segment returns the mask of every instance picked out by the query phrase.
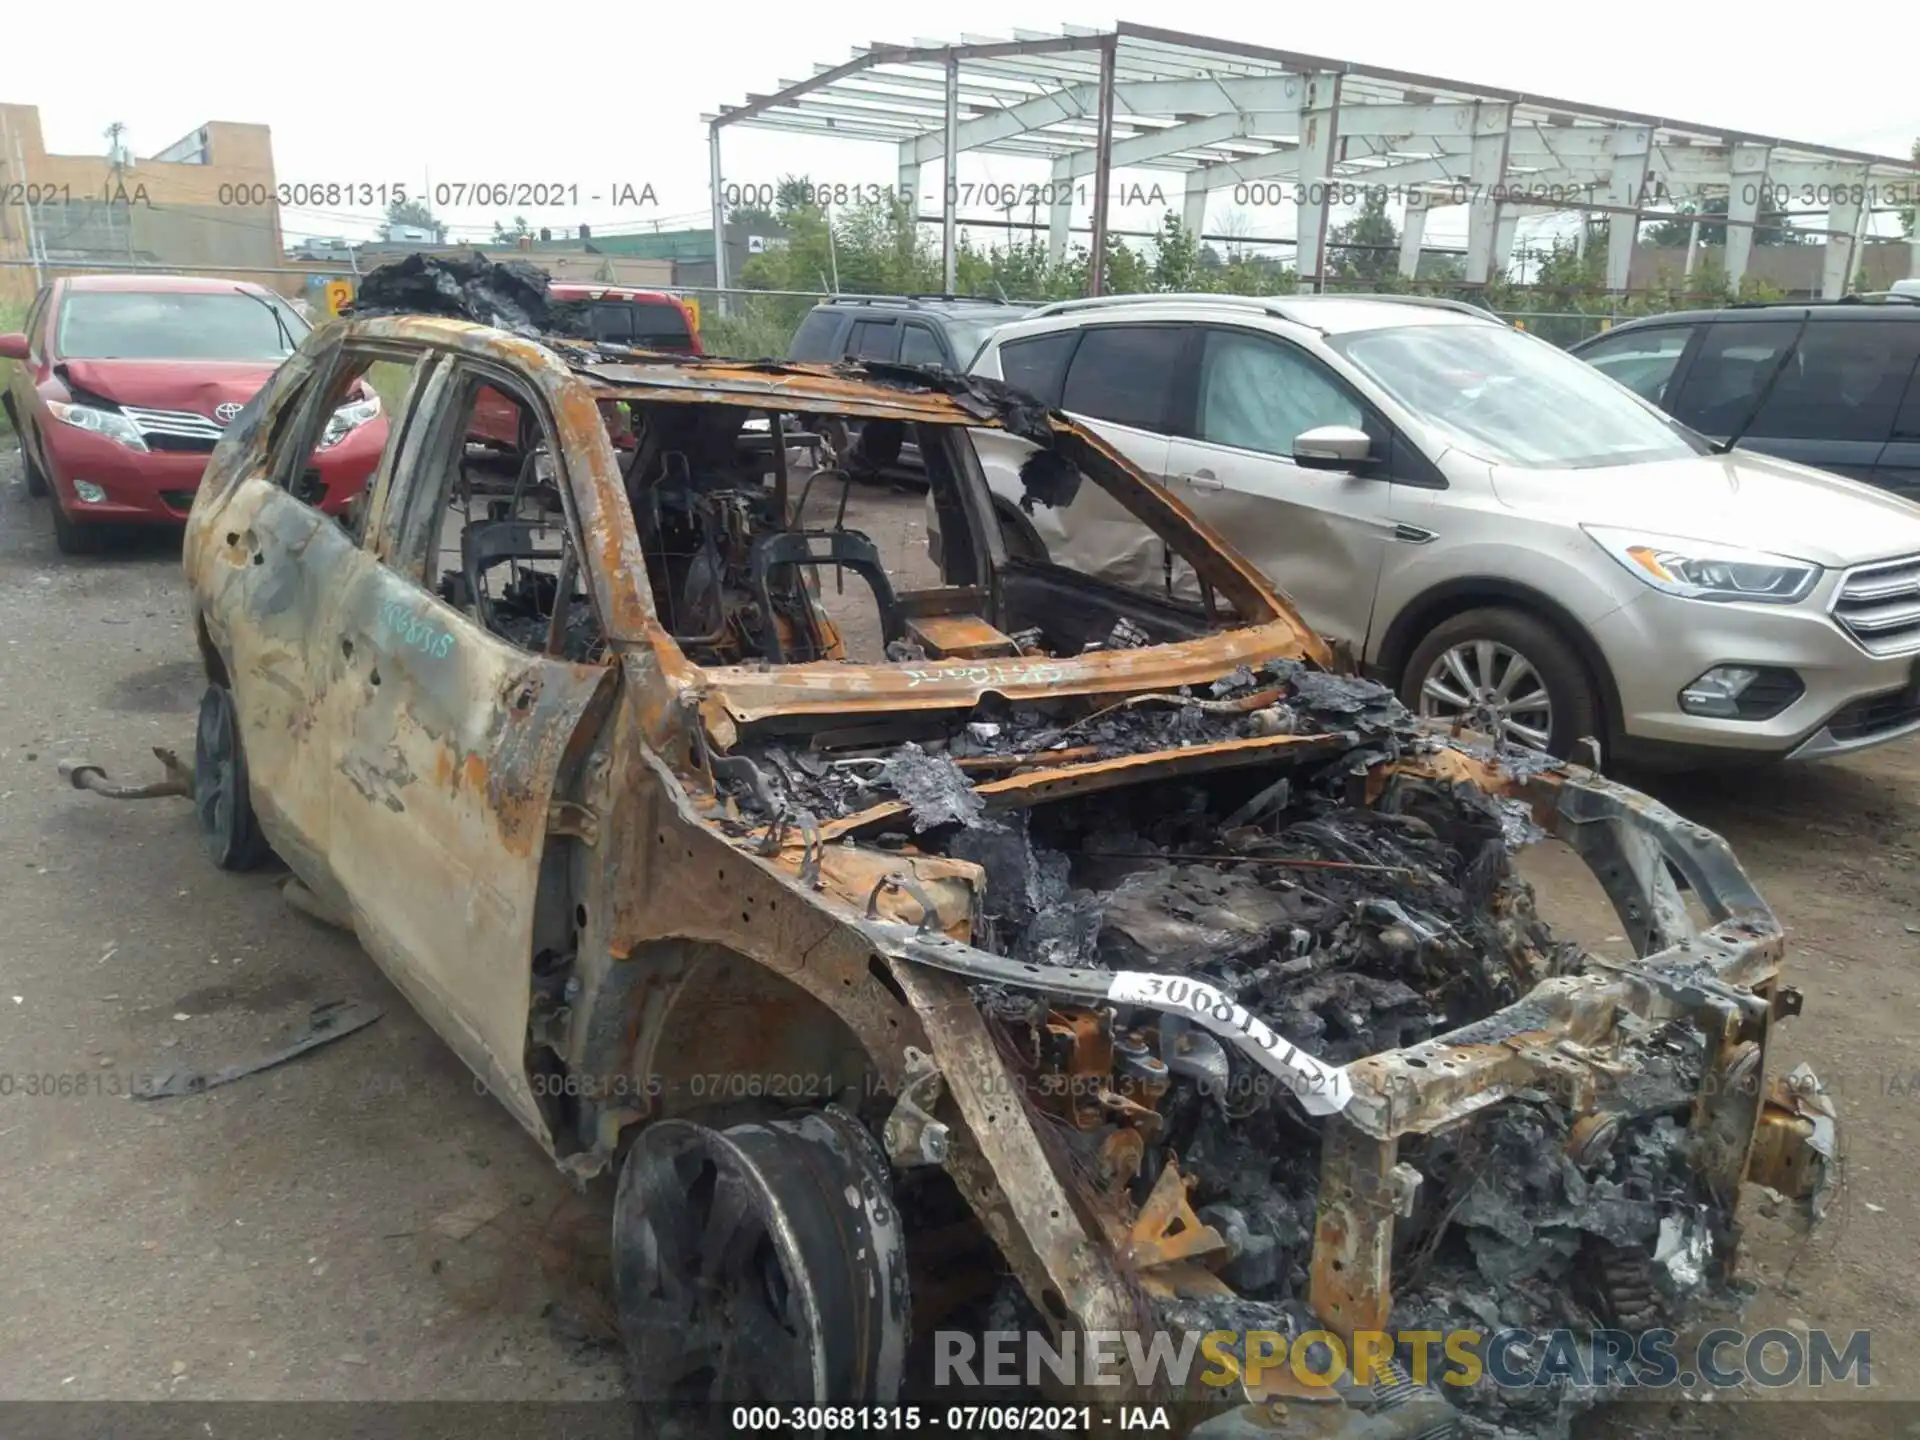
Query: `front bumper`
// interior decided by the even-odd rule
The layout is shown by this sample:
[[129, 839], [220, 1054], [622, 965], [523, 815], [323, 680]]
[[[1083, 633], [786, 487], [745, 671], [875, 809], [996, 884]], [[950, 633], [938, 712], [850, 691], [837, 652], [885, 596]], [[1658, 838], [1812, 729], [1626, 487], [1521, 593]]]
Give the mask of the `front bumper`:
[[[202, 451], [134, 451], [109, 439], [67, 426], [51, 424], [43, 427], [56, 502], [74, 523], [141, 524], [179, 524], [185, 521], [213, 452]], [[383, 418], [366, 425], [323, 454], [309, 468], [317, 470], [324, 490], [313, 503], [326, 514], [338, 514], [363, 490], [378, 463], [387, 433]], [[75, 490], [76, 481], [85, 481], [105, 491], [105, 501], [81, 501]]]
[[[1793, 607], [1708, 603], [1651, 592], [1638, 596], [1592, 626], [1592, 635], [1607, 661], [1619, 695], [1624, 743], [1615, 750], [1668, 746], [1736, 752], [1754, 758], [1812, 759], [1862, 749], [1920, 731], [1920, 691], [1914, 690], [1916, 654], [1875, 657], [1858, 646], [1828, 617], [1823, 592]], [[1753, 721], [1692, 716], [1679, 708], [1679, 691], [1717, 664], [1777, 667], [1793, 670], [1804, 684], [1803, 693], [1773, 718]]]

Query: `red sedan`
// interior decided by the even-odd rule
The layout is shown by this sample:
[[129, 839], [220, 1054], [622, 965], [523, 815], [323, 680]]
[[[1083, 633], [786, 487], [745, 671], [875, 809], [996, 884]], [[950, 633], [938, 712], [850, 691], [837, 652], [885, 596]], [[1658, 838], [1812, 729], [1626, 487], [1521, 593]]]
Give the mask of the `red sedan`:
[[[94, 275], [55, 280], [37, 295], [22, 333], [0, 335], [0, 359], [13, 361], [3, 398], [8, 416], [20, 437], [30, 494], [51, 494], [56, 540], [66, 554], [94, 550], [114, 524], [183, 524], [210, 455], [228, 425], [311, 328], [283, 298], [256, 284], [204, 278]], [[303, 478], [311, 490], [300, 498], [329, 514], [338, 514], [362, 491], [385, 446], [387, 428], [376, 393], [362, 384], [335, 412]]]

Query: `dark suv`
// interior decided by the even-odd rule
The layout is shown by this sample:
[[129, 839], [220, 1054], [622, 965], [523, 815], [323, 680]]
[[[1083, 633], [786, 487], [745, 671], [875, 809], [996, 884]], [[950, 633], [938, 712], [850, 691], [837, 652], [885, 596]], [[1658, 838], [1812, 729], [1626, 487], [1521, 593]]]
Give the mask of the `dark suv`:
[[1891, 295], [1833, 302], [1760, 304], [1665, 315], [1626, 323], [1573, 347], [1571, 351], [1700, 433], [1720, 441], [1738, 435], [1738, 445], [1865, 481], [1910, 499], [1920, 498], [1920, 302]]
[[819, 303], [804, 319], [790, 344], [788, 361], [833, 362], [848, 358], [940, 366], [963, 373], [990, 333], [1000, 325], [1025, 317], [1034, 307], [979, 297], [935, 296], [872, 297], [839, 297]]

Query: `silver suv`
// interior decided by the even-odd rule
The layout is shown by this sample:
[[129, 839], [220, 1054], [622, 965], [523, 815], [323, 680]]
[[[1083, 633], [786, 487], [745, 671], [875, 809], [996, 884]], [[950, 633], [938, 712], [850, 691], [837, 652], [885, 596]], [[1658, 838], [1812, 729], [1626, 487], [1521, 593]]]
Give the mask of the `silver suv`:
[[[1802, 465], [1747, 452], [1727, 454], [1589, 366], [1469, 305], [1389, 296], [1266, 298], [1176, 294], [1055, 303], [995, 332], [972, 365], [1086, 421], [1282, 585], [1309, 621], [1427, 716], [1454, 717], [1562, 755], [1592, 736], [1609, 759], [1814, 758], [1866, 747], [1920, 730], [1920, 506]], [[1024, 441], [993, 431], [976, 438], [1013, 554], [1194, 600], [1200, 587], [1145, 529], [1088, 485], [1061, 509], [1023, 488]]]

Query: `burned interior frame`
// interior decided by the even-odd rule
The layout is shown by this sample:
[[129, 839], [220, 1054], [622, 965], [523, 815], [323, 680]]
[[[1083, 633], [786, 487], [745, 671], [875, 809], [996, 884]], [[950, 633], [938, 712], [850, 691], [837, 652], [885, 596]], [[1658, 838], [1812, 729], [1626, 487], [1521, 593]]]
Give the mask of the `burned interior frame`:
[[[373, 706], [412, 750], [397, 781], [386, 728], [336, 761], [364, 781], [334, 803], [381, 819], [373, 844], [436, 822], [440, 849], [493, 869], [484, 936], [489, 968], [461, 973], [450, 937], [346, 892], [367, 945], [570, 1174], [620, 1173], [614, 1277], [642, 1398], [733, 1393], [748, 1378], [721, 1333], [768, 1302], [733, 1246], [687, 1252], [688, 1236], [758, 1234], [796, 1297], [754, 1358], [795, 1399], [896, 1398], [913, 1332], [998, 1317], [1053, 1331], [1325, 1329], [1341, 1336], [1406, 1324], [1656, 1323], [1728, 1280], [1743, 1179], [1815, 1200], [1835, 1158], [1823, 1096], [1761, 1084], [1772, 1025], [1800, 1004], [1779, 979], [1782, 931], [1718, 837], [1589, 772], [1420, 727], [1383, 688], [1349, 676], [1250, 565], [1089, 431], [999, 385], [894, 366], [813, 367], [634, 357], [429, 318], [354, 321], [354, 342], [432, 351], [436, 424], [464, 424], [443, 392], [457, 374], [493, 375], [537, 408], [552, 456], [551, 490], [574, 558], [536, 658], [493, 657], [466, 694], [428, 670], [397, 669]], [[1030, 494], [1058, 501], [1073, 477], [1097, 484], [1194, 567], [1204, 605], [1139, 594], [1007, 555], [968, 428], [1005, 429], [1037, 447]], [[854, 532], [807, 521], [806, 483], [858, 463], [808, 428], [822, 419], [912, 428], [937, 489], [946, 584], [897, 594]], [[1581, 854], [1613, 902], [1637, 959], [1603, 961], [1549, 935], [1511, 856], [1545, 832]], [[874, 580], [888, 662], [851, 664], [802, 576], [816, 562]], [[250, 628], [291, 623], [230, 606], [212, 509], [189, 529], [188, 562], [216, 661]], [[1357, 1414], [1406, 1401], [1410, 1384], [1336, 1393]], [[403, 438], [400, 465], [450, 455], [462, 434]], [[617, 453], [602, 417], [608, 402], [632, 407], [636, 449]], [[588, 609], [596, 648], [571, 654], [555, 614]], [[427, 985], [401, 936], [448, 948]], [[328, 857], [282, 849], [324, 891]], [[1677, 876], [1711, 922], [1693, 925]]]

